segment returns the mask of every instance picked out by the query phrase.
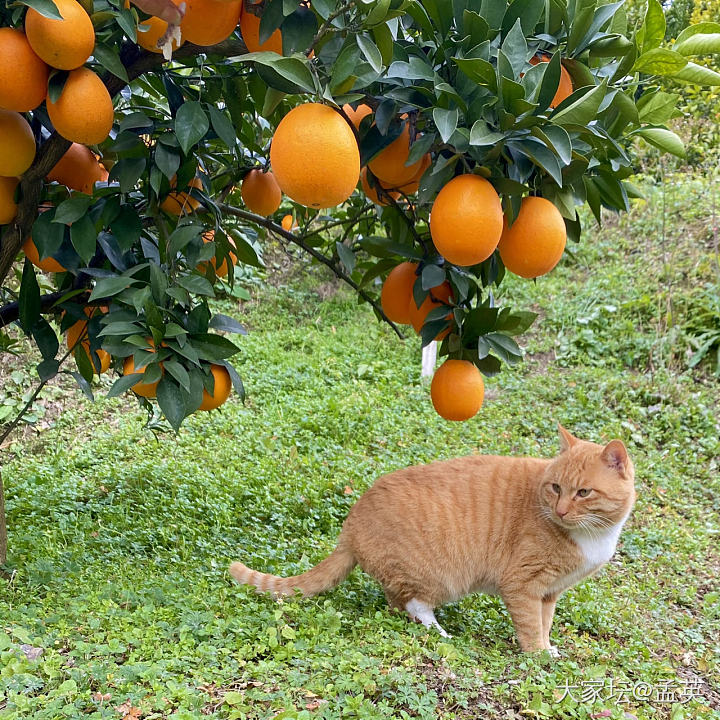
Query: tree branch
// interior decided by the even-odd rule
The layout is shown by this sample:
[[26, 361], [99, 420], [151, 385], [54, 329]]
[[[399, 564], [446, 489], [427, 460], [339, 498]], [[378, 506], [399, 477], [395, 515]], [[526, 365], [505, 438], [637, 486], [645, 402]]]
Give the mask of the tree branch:
[[276, 223], [269, 219], [227, 204], [222, 203], [217, 205], [220, 210], [226, 213], [249, 221], [266, 228], [299, 247], [326, 266], [339, 278], [351, 287], [367, 302], [372, 306], [375, 311], [394, 331], [400, 339], [406, 339], [397, 325], [390, 320], [376, 301], [356, 284], [352, 278], [335, 265], [331, 260], [311, 246], [304, 242], [302, 238], [286, 230]]
[[[20, 180], [20, 200], [17, 217], [0, 238], [0, 284], [3, 283], [25, 240], [29, 235], [34, 221], [37, 216], [37, 209], [45, 178], [72, 144], [55, 132], [39, 148], [33, 163]], [[165, 61], [161, 54], [142, 51], [133, 44], [127, 43], [122, 47], [120, 55], [127, 72], [129, 82], [141, 75], [162, 65]], [[230, 38], [212, 47], [201, 47], [190, 44], [185, 44], [175, 52], [174, 58], [190, 57], [201, 53], [230, 57], [247, 53], [247, 48], [243, 42], [234, 38]], [[102, 78], [111, 96], [117, 95], [128, 83], [112, 74]]]

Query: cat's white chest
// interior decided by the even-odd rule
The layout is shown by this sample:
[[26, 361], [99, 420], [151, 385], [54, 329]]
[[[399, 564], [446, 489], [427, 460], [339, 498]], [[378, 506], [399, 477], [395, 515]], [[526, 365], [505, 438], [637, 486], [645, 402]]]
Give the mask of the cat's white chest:
[[580, 566], [567, 575], [557, 579], [550, 588], [550, 592], [555, 593], [562, 592], [570, 587], [605, 564], [611, 559], [615, 552], [619, 536], [626, 519], [625, 517], [620, 523], [602, 532], [595, 530], [592, 534], [579, 530], [569, 532], [571, 537], [581, 552], [584, 561]]

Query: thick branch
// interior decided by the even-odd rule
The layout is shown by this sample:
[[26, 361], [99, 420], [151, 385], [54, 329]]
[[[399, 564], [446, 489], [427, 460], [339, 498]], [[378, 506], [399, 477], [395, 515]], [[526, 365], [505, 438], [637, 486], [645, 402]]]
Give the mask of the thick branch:
[[269, 219], [227, 204], [218, 204], [220, 211], [247, 220], [270, 230], [299, 247], [326, 266], [338, 277], [351, 287], [367, 302], [373, 307], [376, 312], [386, 323], [390, 325], [400, 339], [404, 339], [402, 332], [387, 316], [378, 303], [355, 283], [352, 278], [335, 265], [332, 260], [321, 253], [311, 246], [304, 242], [302, 238], [286, 230], [276, 223]]
[[[35, 220], [44, 179], [70, 146], [70, 142], [54, 132], [48, 140], [41, 145], [32, 165], [22, 177], [20, 183], [20, 200], [17, 217], [0, 238], [0, 284], [3, 283], [24, 241], [28, 236]], [[121, 59], [126, 69], [129, 82], [146, 72], [160, 67], [165, 61], [161, 54], [141, 51], [135, 45], [127, 44], [121, 49]], [[175, 54], [175, 58], [189, 57], [202, 53], [230, 57], [246, 53], [247, 50], [243, 42], [234, 38], [230, 38], [212, 47], [203, 47], [187, 44], [178, 49]], [[113, 75], [109, 75], [103, 79], [111, 95], [116, 95], [128, 83]]]

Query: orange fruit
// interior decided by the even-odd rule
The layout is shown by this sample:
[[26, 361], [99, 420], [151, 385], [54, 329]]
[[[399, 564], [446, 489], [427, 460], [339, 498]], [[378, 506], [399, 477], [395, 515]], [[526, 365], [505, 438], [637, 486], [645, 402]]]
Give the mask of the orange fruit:
[[470, 419], [480, 410], [484, 397], [484, 382], [481, 374], [477, 367], [468, 361], [455, 359], [448, 359], [436, 370], [431, 383], [431, 399], [436, 412], [446, 420], [455, 421], [462, 421]]
[[[408, 183], [396, 188], [397, 192], [403, 195], [410, 195], [415, 193], [419, 188], [421, 178], [431, 163], [431, 158], [430, 154], [425, 154], [421, 159], [421, 166], [417, 173]], [[385, 187], [385, 185], [381, 181], [381, 186]]]
[[[572, 79], [565, 67], [561, 65], [560, 79], [558, 89], [553, 99], [550, 104], [550, 108], [556, 107], [572, 94], [573, 90], [573, 86]], [[530, 59], [530, 64], [534, 66], [542, 62], [549, 62], [551, 58], [547, 55], [541, 55], [540, 57], [535, 56]]]
[[[452, 297], [451, 285], [447, 281], [430, 289], [429, 293], [419, 308], [411, 291], [408, 307], [410, 319], [410, 323], [418, 334], [420, 333], [428, 315], [433, 309], [447, 304]], [[440, 341], [449, 334], [451, 328], [446, 328], [435, 337], [435, 340]], [[449, 318], [453, 315], [450, 310], [447, 317]]]
[[107, 173], [89, 148], [79, 143], [73, 143], [57, 163], [47, 175], [48, 181], [56, 181], [72, 189], [88, 194], [92, 194], [95, 182], [107, 181]]
[[30, 126], [23, 116], [18, 113], [0, 108], [0, 176], [7, 177], [20, 176], [29, 168], [35, 158], [36, 148], [35, 140]]
[[[389, 205], [390, 203], [387, 197], [380, 197], [377, 189], [369, 184], [367, 177], [367, 168], [362, 168], [361, 173], [361, 186], [366, 196], [374, 203], [380, 205]], [[400, 195], [397, 191], [385, 190], [385, 195], [388, 195], [396, 201], [400, 199]]]
[[298, 227], [297, 223], [293, 221], [293, 216], [290, 214], [286, 214], [281, 221], [281, 225], [283, 229], [289, 232]]
[[281, 120], [273, 136], [270, 152], [271, 165], [277, 181], [283, 192], [298, 203], [312, 208], [327, 208], [339, 205], [351, 195], [357, 184], [360, 172], [360, 155], [354, 133], [343, 117], [329, 106], [316, 103], [307, 103], [294, 108]]
[[239, 23], [242, 37], [249, 52], [271, 51], [281, 55], [283, 54], [281, 30], [276, 29], [264, 43], [260, 45], [259, 36], [259, 29], [261, 18], [247, 9], [242, 12]]
[[410, 150], [410, 142], [409, 127], [406, 122], [400, 135], [369, 162], [368, 166], [374, 175], [383, 183], [389, 187], [397, 187], [410, 183], [420, 170], [422, 163], [422, 158], [410, 166], [406, 166]]
[[[90, 357], [90, 342], [87, 336], [87, 328], [88, 322], [83, 320], [79, 320], [67, 330], [66, 339], [68, 349], [73, 350], [80, 342], [91, 362], [96, 373], [98, 372], [96, 360], [99, 360], [100, 366], [99, 374], [102, 374], [108, 370], [112, 359], [109, 353], [102, 349], [97, 349], [97, 359]], [[85, 313], [89, 318], [103, 313], [102, 308], [89, 306], [84, 309]]]
[[381, 295], [381, 306], [387, 317], [394, 322], [402, 324], [411, 324], [410, 303], [414, 303], [413, 294], [413, 288], [417, 277], [416, 272], [418, 264], [414, 262], [403, 262], [392, 269], [382, 286]]
[[44, 258], [44, 259], [40, 261], [39, 252], [31, 237], [24, 242], [23, 250], [27, 258], [38, 268], [45, 272], [52, 272], [57, 273], [64, 272], [67, 270], [58, 261], [51, 257]]
[[263, 172], [259, 170], [253, 169], [243, 179], [241, 187], [241, 194], [243, 201], [250, 211], [259, 215], [268, 216], [276, 212], [282, 201], [282, 192], [272, 172]]
[[72, 70], [81, 66], [87, 61], [93, 51], [95, 43], [95, 35], [93, 25], [87, 13], [76, 0], [53, 0], [63, 20], [50, 19], [43, 16], [32, 8], [28, 9], [25, 19], [25, 30], [29, 43], [36, 54], [51, 67], [64, 70]]
[[240, 19], [243, 0], [238, 0], [234, 2], [220, 2], [216, 0], [187, 0], [187, 8], [180, 26], [183, 39], [196, 45], [203, 46], [214, 45], [228, 38], [236, 28]]
[[362, 103], [355, 108], [348, 104], [343, 105], [343, 110], [356, 129], [358, 129], [364, 117], [373, 113], [372, 107]]
[[470, 266], [480, 262], [491, 256], [498, 244], [503, 228], [503, 212], [500, 198], [490, 182], [476, 175], [460, 175], [448, 182], [439, 192], [432, 206], [430, 220], [431, 235], [438, 252], [443, 255], [448, 262], [462, 266]]
[[[146, 398], [152, 398], [156, 397], [157, 387], [159, 380], [152, 383], [146, 383], [140, 380], [131, 387], [133, 393]], [[135, 368], [133, 355], [129, 355], [124, 361], [123, 366], [123, 374], [127, 375], [135, 373], [144, 374], [147, 368], [147, 365], [137, 370]], [[161, 371], [164, 372], [161, 364]]]
[[59, 99], [54, 103], [48, 98], [46, 105], [49, 117], [58, 133], [67, 139], [82, 144], [101, 144], [108, 136], [113, 125], [114, 111], [112, 99], [106, 87], [98, 75], [91, 70], [83, 67], [70, 72]]
[[[170, 214], [178, 216], [185, 214], [189, 214], [200, 207], [201, 203], [187, 192], [181, 192], [171, 191], [160, 205], [161, 209]], [[203, 190], [203, 185], [200, 177], [194, 177], [188, 184], [189, 187]], [[170, 182], [171, 187], [175, 189], [177, 181], [175, 175]]]
[[518, 216], [509, 228], [506, 223], [498, 248], [505, 267], [515, 274], [528, 279], [538, 277], [547, 273], [555, 267], [562, 256], [566, 243], [567, 235], [565, 223], [561, 214], [549, 200], [539, 197], [529, 196], [522, 200]]
[[18, 207], [14, 199], [15, 193], [19, 180], [13, 177], [0, 177], [0, 225], [8, 224], [14, 220], [17, 214]]
[[[145, 50], [156, 53], [162, 53], [162, 49], [157, 44], [159, 39], [164, 35], [167, 30], [168, 24], [166, 21], [154, 16], [141, 21], [140, 25], [147, 26], [146, 30], [137, 32], [137, 44]], [[182, 37], [179, 43], [173, 40], [172, 49], [174, 51], [184, 43], [184, 39]], [[171, 0], [177, 7], [183, 0]]]
[[216, 409], [226, 402], [231, 393], [232, 387], [232, 383], [229, 372], [224, 366], [213, 364], [211, 367], [211, 372], [214, 378], [214, 388], [212, 396], [204, 388], [202, 403], [198, 409], [201, 411], [208, 411]]
[[[228, 272], [227, 258], [224, 258], [219, 268], [217, 266], [217, 259], [214, 257], [209, 261], [214, 269], [216, 276], [221, 277], [227, 276]], [[204, 243], [212, 242], [214, 240], [215, 230], [211, 229], [201, 235]], [[233, 266], [237, 263], [237, 256], [231, 252], [229, 254]], [[205, 272], [206, 263], [202, 262], [197, 267], [198, 271]], [[232, 238], [228, 238], [230, 243], [234, 248], [234, 244]]]
[[6, 27], [0, 29], [0, 107], [19, 112], [25, 112], [33, 110], [40, 105], [46, 96], [50, 68], [33, 50], [28, 41], [26, 35], [20, 30]]

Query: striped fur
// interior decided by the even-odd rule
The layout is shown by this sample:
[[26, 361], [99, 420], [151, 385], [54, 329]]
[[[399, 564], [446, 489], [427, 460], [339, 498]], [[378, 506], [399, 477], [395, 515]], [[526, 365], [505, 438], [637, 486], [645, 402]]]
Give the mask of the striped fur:
[[473, 456], [406, 468], [379, 478], [352, 508], [342, 528], [337, 548], [314, 568], [298, 576], [284, 578], [258, 572], [236, 561], [229, 569], [236, 581], [276, 595], [290, 595], [297, 591], [308, 597], [325, 591], [342, 582], [357, 564], [381, 584], [390, 605], [438, 627], [432, 609], [477, 591], [500, 594], [510, 614], [523, 651], [550, 650], [550, 630], [559, 594], [595, 571], [612, 557], [620, 531], [635, 501], [634, 468], [622, 442], [614, 439], [605, 447], [576, 439], [560, 426], [561, 453], [552, 459]]

